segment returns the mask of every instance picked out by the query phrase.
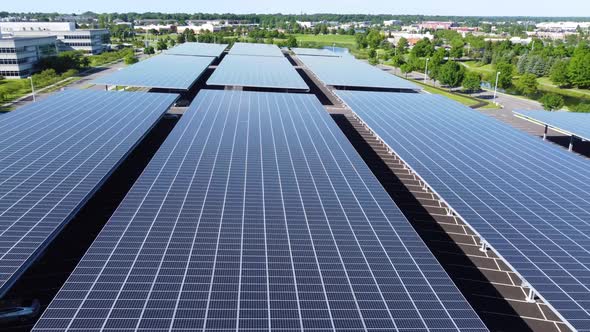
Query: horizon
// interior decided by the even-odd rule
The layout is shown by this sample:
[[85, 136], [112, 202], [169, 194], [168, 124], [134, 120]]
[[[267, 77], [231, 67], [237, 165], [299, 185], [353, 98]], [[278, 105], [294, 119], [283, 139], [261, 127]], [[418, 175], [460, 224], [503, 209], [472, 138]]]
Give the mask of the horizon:
[[415, 16], [438, 17], [454, 17], [485, 18], [563, 18], [586, 19], [590, 20], [590, 16], [555, 15], [538, 15], [534, 16], [528, 15], [450, 15], [411, 13], [407, 14], [387, 13], [348, 13], [328, 12], [306, 13], [286, 13], [279, 12], [275, 13], [255, 12], [197, 12], [188, 12], [178, 11], [174, 12], [160, 11], [146, 11], [142, 12], [134, 11], [124, 11], [100, 12], [89, 10], [80, 12], [42, 11], [3, 11], [13, 14], [49, 14], [72, 15], [80, 16], [86, 13], [91, 13], [99, 15], [108, 14], [127, 14], [131, 13], [143, 15], [148, 13], [177, 14], [183, 14], [194, 15], [198, 14], [221, 15], [272, 15], [295, 16], [333, 15], [353, 15], [376, 16]]
[[4, 5], [2, 11], [13, 13], [43, 13], [80, 14], [91, 11], [98, 14], [119, 13], [140, 13], [157, 12], [171, 14], [185, 13], [190, 14], [204, 13], [209, 14], [263, 15], [268, 14], [297, 15], [337, 14], [342, 15], [405, 15], [477, 17], [557, 17], [588, 18], [588, 16], [578, 16], [582, 12], [590, 13], [590, 2], [584, 2], [576, 0], [564, 0], [557, 4], [549, 0], [516, 2], [508, 0], [498, 0], [495, 4], [481, 3], [474, 3], [468, 0], [455, 0], [442, 3], [435, 0], [424, 0], [419, 3], [403, 4], [373, 0], [368, 0], [360, 2], [353, 0], [340, 0], [335, 11], [335, 5], [324, 2], [319, 3], [309, 0], [301, 0], [296, 3], [289, 2], [279, 3], [274, 1], [262, 0], [245, 3], [235, 0], [219, 0], [214, 3], [195, 4], [187, 0], [179, 0], [174, 3], [165, 3], [153, 1], [125, 1], [105, 0], [98, 3], [81, 3], [71, 0], [59, 0], [48, 3], [39, 4], [21, 3], [10, 3]]

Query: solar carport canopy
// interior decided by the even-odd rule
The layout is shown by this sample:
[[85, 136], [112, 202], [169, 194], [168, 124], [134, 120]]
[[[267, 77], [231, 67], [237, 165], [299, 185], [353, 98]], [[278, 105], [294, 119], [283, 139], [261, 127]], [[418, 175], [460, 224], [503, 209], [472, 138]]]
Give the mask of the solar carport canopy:
[[176, 46], [171, 49], [164, 52], [166, 54], [179, 55], [198, 56], [219, 57], [229, 45], [225, 44], [197, 43], [195, 42], [186, 42]]
[[243, 43], [235, 43], [229, 51], [229, 55], [246, 55], [251, 56], [280, 57], [284, 57], [284, 55], [278, 46], [271, 44], [265, 44]]
[[285, 57], [271, 57], [241, 56], [227, 55], [206, 83], [209, 85], [232, 86], [272, 88], [302, 90], [309, 90], [308, 86], [294, 68]]
[[342, 57], [329, 57], [302, 55], [297, 56], [323, 83], [330, 86], [341, 87], [380, 88], [403, 90], [420, 90], [420, 87], [406, 80], [383, 71], [378, 68], [365, 63], [348, 56]]
[[297, 55], [321, 56], [330, 57], [339, 57], [342, 55], [337, 53], [336, 53], [328, 49], [324, 49], [304, 48], [291, 48], [291, 52], [292, 51]]
[[313, 95], [209, 90], [202, 90], [84, 257], [37, 324], [35, 331], [65, 331], [83, 328], [87, 330], [288, 331], [486, 331], [485, 327], [340, 130]]
[[158, 55], [120, 70], [112, 74], [101, 77], [91, 82], [93, 84], [154, 88], [158, 88], [180, 90], [188, 90], [203, 73], [215, 58], [213, 57], [196, 57], [176, 55], [165, 55]]
[[568, 152], [557, 146], [544, 143], [539, 139], [441, 96], [430, 95], [340, 91], [337, 93], [367, 125], [397, 154], [520, 275], [570, 326], [579, 331], [590, 329], [590, 161]]
[[590, 114], [586, 113], [559, 112], [537, 111], [531, 111], [524, 110], [513, 112], [517, 115], [551, 127], [559, 131], [590, 141]]
[[0, 294], [5, 293], [11, 285], [75, 214], [130, 151], [152, 127], [175, 100], [177, 95], [77, 90], [67, 90], [0, 117]]

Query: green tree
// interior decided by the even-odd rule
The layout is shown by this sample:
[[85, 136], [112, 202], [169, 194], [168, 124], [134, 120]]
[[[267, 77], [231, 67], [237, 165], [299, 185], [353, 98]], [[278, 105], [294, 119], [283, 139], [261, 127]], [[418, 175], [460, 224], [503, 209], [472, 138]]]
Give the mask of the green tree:
[[403, 58], [401, 55], [397, 55], [392, 57], [389, 63], [393, 66], [397, 68], [398, 68], [405, 63]]
[[414, 69], [413, 65], [410, 63], [405, 63], [401, 65], [400, 68], [401, 71], [405, 76], [407, 79], [408, 73], [409, 73], [413, 71]]
[[468, 71], [464, 76], [462, 84], [463, 89], [471, 93], [474, 92], [479, 91], [481, 88], [481, 77], [479, 73], [473, 72]]
[[290, 48], [297, 47], [298, 43], [297, 38], [293, 35], [289, 35], [288, 40], [287, 38], [286, 46]]
[[540, 100], [545, 110], [549, 110], [551, 111], [560, 109], [564, 106], [564, 102], [563, 98], [559, 95], [555, 94], [545, 94]]
[[12, 84], [12, 82], [4, 84], [3, 83], [0, 87], [0, 100], [3, 101], [8, 101], [12, 99], [14, 94], [16, 94], [20, 89], [19, 85], [17, 84]]
[[517, 81], [516, 86], [519, 91], [524, 95], [530, 97], [535, 95], [538, 91], [538, 83], [537, 78], [534, 74], [528, 73], [526, 73], [521, 76]]
[[573, 56], [570, 61], [568, 68], [569, 73], [569, 77], [571, 84], [579, 88], [585, 88], [590, 87], [590, 51], [586, 45], [582, 44], [576, 48]]
[[572, 107], [572, 111], [574, 112], [585, 113], [590, 113], [590, 103], [581, 103], [574, 107]]
[[397, 51], [399, 55], [402, 55], [406, 53], [409, 46], [409, 43], [407, 39], [403, 37], [401, 37], [398, 41], [397, 46], [396, 46], [398, 51]]
[[440, 47], [442, 48], [438, 48], [430, 58], [428, 72], [429, 70], [428, 76], [434, 80], [438, 80], [438, 76], [441, 65], [444, 63], [445, 57], [447, 56], [447, 52], [444, 48]]
[[[503, 62], [496, 64], [496, 70], [501, 73], [500, 74], [498, 78], [498, 87], [503, 88], [508, 88], [512, 86], [512, 82], [514, 69], [514, 66], [508, 63]], [[496, 84], [494, 75], [492, 84]]]
[[461, 65], [453, 61], [449, 61], [444, 64], [440, 66], [438, 73], [438, 79], [442, 84], [446, 85], [451, 89], [460, 85], [463, 79], [464, 73], [464, 69]]
[[434, 46], [431, 41], [427, 38], [423, 38], [423, 39], [417, 42], [414, 46], [411, 51], [411, 54], [417, 57], [424, 57], [431, 56], [434, 52]]
[[366, 40], [369, 47], [373, 49], [377, 49], [381, 44], [385, 38], [385, 36], [381, 34], [378, 30], [371, 30], [367, 35]]
[[128, 65], [130, 65], [138, 62], [138, 58], [132, 55], [129, 55], [124, 58], [124, 63]]
[[450, 56], [453, 58], [458, 59], [462, 57], [463, 57], [464, 51], [464, 43], [462, 39], [458, 38], [455, 39], [451, 41], [451, 45]]
[[168, 48], [168, 46], [165, 40], [161, 39], [159, 39], [156, 45], [156, 49], [160, 51], [167, 50]]
[[176, 37], [176, 43], [178, 44], [182, 44], [186, 42], [185, 35], [183, 34], [178, 34]]
[[356, 44], [358, 49], [364, 49], [368, 47], [368, 43], [365, 35], [363, 34], [358, 33], [355, 37]]
[[565, 60], [561, 60], [554, 63], [551, 69], [550, 76], [551, 81], [556, 85], [560, 87], [565, 87], [570, 85], [570, 79], [569, 81], [568, 71], [569, 61]]
[[155, 51], [153, 47], [151, 46], [147, 46], [149, 47], [144, 48], [144, 54], [149, 55], [151, 54], [155, 54]]

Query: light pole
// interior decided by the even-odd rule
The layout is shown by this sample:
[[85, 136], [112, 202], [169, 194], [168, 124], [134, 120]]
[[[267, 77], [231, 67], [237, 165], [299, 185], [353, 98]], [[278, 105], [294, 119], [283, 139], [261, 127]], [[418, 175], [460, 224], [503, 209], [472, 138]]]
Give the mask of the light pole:
[[498, 71], [496, 75], [496, 78], [494, 92], [493, 100], [494, 104], [498, 105], [497, 104], [496, 99], [497, 95], [497, 91], [499, 75], [502, 73]]
[[335, 53], [335, 43], [333, 43], [333, 47], [332, 52]]
[[425, 68], [424, 79], [425, 84], [427, 81], [428, 75], [427, 77], [428, 73], [428, 67], [429, 57], [428, 59], [427, 57], [426, 62]]
[[29, 78], [32, 91], [33, 102], [36, 102], [36, 98], [34, 86], [32, 76], [29, 77]]

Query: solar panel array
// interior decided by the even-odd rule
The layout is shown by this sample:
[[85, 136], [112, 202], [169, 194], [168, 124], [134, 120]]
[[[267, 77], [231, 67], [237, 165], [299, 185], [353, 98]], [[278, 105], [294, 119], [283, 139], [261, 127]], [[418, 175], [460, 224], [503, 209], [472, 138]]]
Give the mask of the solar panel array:
[[92, 81], [91, 84], [98, 84], [124, 86], [188, 90], [210, 65], [215, 58], [213, 57], [198, 57], [174, 55], [158, 55], [147, 59], [127, 67], [112, 74], [101, 77]]
[[202, 90], [182, 118], [36, 325], [35, 331], [106, 330], [261, 331], [486, 331], [483, 324], [339, 129], [313, 95]]
[[343, 56], [328, 49], [324, 49], [304, 48], [291, 48], [291, 52], [292, 51], [297, 55], [321, 56], [332, 57], [338, 57]]
[[559, 112], [537, 111], [523, 111], [514, 111], [517, 116], [521, 116], [535, 121], [556, 129], [570, 134], [586, 140], [590, 140], [590, 114], [586, 113]]
[[579, 331], [589, 331], [590, 324], [590, 161], [569, 153], [559, 147], [547, 144], [508, 125], [440, 96], [431, 95], [338, 91], [339, 95], [365, 123], [397, 154], [488, 243], [500, 256], [504, 258], [569, 325]]
[[15, 280], [28, 266], [93, 193], [126, 155], [142, 138], [176, 99], [177, 95], [77, 90], [67, 90], [0, 117], [0, 294], [5, 293]]
[[301, 55], [297, 57], [326, 85], [340, 87], [364, 87], [409, 90], [420, 90], [420, 87], [404, 79], [385, 72], [375, 67], [349, 56], [341, 57], [333, 57], [307, 56]]
[[166, 54], [179, 55], [198, 56], [219, 57], [224, 52], [228, 45], [226, 44], [197, 43], [195, 42], [186, 42], [176, 46], [171, 49], [164, 52]]
[[244, 55], [253, 56], [280, 57], [284, 57], [284, 55], [278, 46], [271, 44], [264, 44], [242, 43], [235, 43], [231, 48], [229, 52], [230, 55]]
[[308, 90], [310, 89], [294, 68], [285, 57], [236, 56], [227, 55], [206, 83], [209, 85], [232, 86], [274, 88], [300, 90]]

